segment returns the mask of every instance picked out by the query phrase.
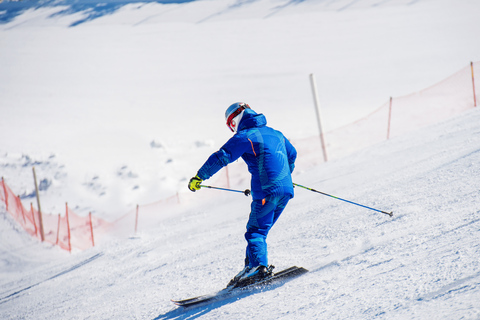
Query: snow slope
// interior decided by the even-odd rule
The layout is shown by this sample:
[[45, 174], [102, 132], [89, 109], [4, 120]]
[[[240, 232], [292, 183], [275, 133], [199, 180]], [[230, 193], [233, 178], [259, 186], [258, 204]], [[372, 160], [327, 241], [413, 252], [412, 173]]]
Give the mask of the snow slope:
[[[475, 1], [226, 1], [213, 0], [168, 4], [130, 2], [77, 25], [91, 11], [73, 10], [54, 15], [69, 5], [68, 1], [58, 2], [65, 7], [45, 6], [29, 9], [0, 26], [0, 89], [1, 175], [29, 203], [32, 164], [43, 174], [45, 209], [56, 214], [67, 200], [81, 211], [93, 210], [107, 218], [118, 217], [138, 203], [146, 203], [181, 190], [208, 155], [230, 136], [221, 119], [225, 107], [239, 97], [266, 114], [271, 124], [295, 138], [316, 134], [307, 74], [317, 73], [331, 128], [340, 125], [346, 112], [353, 118], [381, 104], [388, 96], [410, 93], [442, 79], [472, 60], [480, 60], [475, 15], [480, 5]], [[127, 238], [107, 238], [92, 250], [70, 254], [27, 237], [1, 207], [0, 222], [0, 309], [1, 319], [251, 319], [257, 317], [268, 319], [480, 319], [480, 197], [478, 177], [480, 170], [480, 111], [475, 109], [455, 118], [310, 169], [296, 167], [294, 182], [366, 205], [394, 212], [394, 218], [298, 188], [295, 196], [269, 236], [270, 262], [280, 270], [295, 264], [311, 270], [309, 274], [283, 285], [190, 310], [176, 309], [169, 300], [220, 290], [241, 267], [245, 244], [243, 236], [250, 200], [242, 195], [209, 190], [186, 195], [182, 205], [142, 218], [140, 233]]]
[[[86, 214], [91, 210], [108, 218], [115, 218], [137, 205], [153, 202], [185, 189], [185, 183], [209, 154], [217, 149], [231, 135], [222, 123], [225, 107], [236, 101], [246, 101], [258, 111], [266, 114], [271, 125], [280, 129], [291, 139], [309, 137], [318, 133], [308, 75], [316, 74], [325, 129], [335, 128], [368, 114], [392, 97], [412, 93], [439, 82], [474, 61], [480, 60], [478, 1], [426, 0], [364, 0], [306, 1], [268, 0], [254, 1], [224, 0], [139, 2], [126, 0], [90, 1], [44, 1], [3, 2], [0, 6], [0, 32], [0, 163], [23, 167], [22, 154], [35, 162], [54, 162], [57, 169], [48, 171], [37, 167], [37, 174], [51, 183], [42, 195], [44, 211], [61, 213], [67, 201], [77, 213]], [[30, 171], [2, 169], [2, 174], [18, 194], [29, 194], [33, 191]], [[28, 8], [16, 16], [9, 7], [14, 5]], [[17, 182], [18, 174], [26, 176]]]
[[[394, 210], [394, 218], [301, 189], [296, 189], [296, 196], [271, 232], [269, 239], [270, 260], [280, 269], [296, 264], [308, 268], [310, 273], [283, 285], [189, 310], [176, 309], [169, 300], [205, 293], [221, 288], [241, 266], [244, 249], [243, 232], [250, 201], [243, 196], [205, 189], [201, 193], [218, 192], [216, 200], [187, 208], [180, 214], [162, 219], [155, 217], [139, 236], [105, 243], [93, 249], [69, 256], [43, 245], [35, 244], [13, 226], [11, 219], [2, 215], [2, 256], [3, 268], [0, 304], [3, 318], [96, 319], [116, 318], [145, 319], [251, 319], [257, 317], [269, 319], [424, 319], [432, 316], [436, 319], [478, 319], [480, 315], [480, 261], [480, 196], [478, 179], [480, 155], [480, 111], [476, 109], [452, 120], [376, 146], [350, 156], [295, 175], [295, 181], [341, 197], [385, 210]], [[13, 253], [12, 246], [3, 240], [12, 237], [22, 238], [22, 243], [13, 246], [20, 249]], [[40, 262], [36, 267], [28, 263], [30, 259]], [[40, 260], [35, 251], [42, 252]]]

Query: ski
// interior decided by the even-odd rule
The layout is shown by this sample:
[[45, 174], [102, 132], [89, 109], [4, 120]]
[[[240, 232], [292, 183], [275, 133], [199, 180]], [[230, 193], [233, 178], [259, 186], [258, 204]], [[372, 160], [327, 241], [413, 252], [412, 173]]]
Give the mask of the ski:
[[214, 293], [191, 298], [182, 300], [171, 300], [175, 305], [183, 307], [188, 307], [208, 303], [214, 301], [218, 301], [235, 295], [250, 289], [264, 287], [269, 285], [275, 283], [292, 279], [301, 275], [308, 272], [308, 270], [304, 268], [294, 266], [276, 273], [271, 276], [256, 282], [240, 287], [235, 287], [231, 286]]

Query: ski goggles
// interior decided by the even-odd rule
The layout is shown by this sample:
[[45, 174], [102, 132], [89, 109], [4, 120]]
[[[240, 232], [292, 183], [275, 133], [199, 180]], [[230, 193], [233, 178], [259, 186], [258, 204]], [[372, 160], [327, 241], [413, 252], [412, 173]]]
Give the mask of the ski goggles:
[[233, 112], [227, 119], [227, 125], [230, 129], [233, 133], [234, 131], [234, 127], [238, 124], [234, 124], [232, 123], [234, 118], [238, 116], [241, 112], [246, 109], [250, 109], [249, 105], [244, 103], [240, 105], [238, 109]]

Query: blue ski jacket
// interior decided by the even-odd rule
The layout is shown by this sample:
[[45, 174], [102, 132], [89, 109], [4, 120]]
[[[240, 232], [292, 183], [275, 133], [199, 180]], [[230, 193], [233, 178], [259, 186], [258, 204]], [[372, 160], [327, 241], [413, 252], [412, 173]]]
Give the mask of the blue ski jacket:
[[260, 200], [270, 196], [290, 196], [292, 199], [294, 194], [291, 174], [294, 170], [297, 151], [281, 132], [266, 126], [267, 122], [265, 116], [250, 109], [245, 109], [244, 114], [238, 126], [237, 133], [224, 144], [217, 152], [213, 153], [199, 170], [197, 174], [200, 179], [205, 180], [211, 177], [223, 167], [230, 163], [236, 161], [240, 156], [245, 161], [252, 176], [251, 183], [251, 192], [253, 200]]

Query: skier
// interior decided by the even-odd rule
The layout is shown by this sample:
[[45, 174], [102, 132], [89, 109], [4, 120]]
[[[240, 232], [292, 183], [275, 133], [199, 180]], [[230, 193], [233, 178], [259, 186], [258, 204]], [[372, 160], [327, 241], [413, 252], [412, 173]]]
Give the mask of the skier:
[[188, 187], [193, 192], [200, 189], [202, 181], [208, 179], [225, 166], [241, 157], [245, 161], [252, 176], [251, 181], [251, 193], [252, 197], [251, 210], [246, 229], [245, 238], [247, 242], [245, 266], [230, 282], [227, 286], [239, 286], [248, 284], [264, 278], [272, 274], [273, 266], [268, 266], [266, 237], [269, 231], [281, 214], [290, 199], [294, 196], [293, 185], [291, 176], [297, 154], [296, 150], [282, 133], [266, 126], [266, 117], [262, 114], [258, 114], [250, 108], [248, 104], [241, 102], [232, 104], [226, 111], [225, 118], [227, 125], [234, 134], [217, 152], [213, 153], [198, 171], [196, 176], [190, 179]]

